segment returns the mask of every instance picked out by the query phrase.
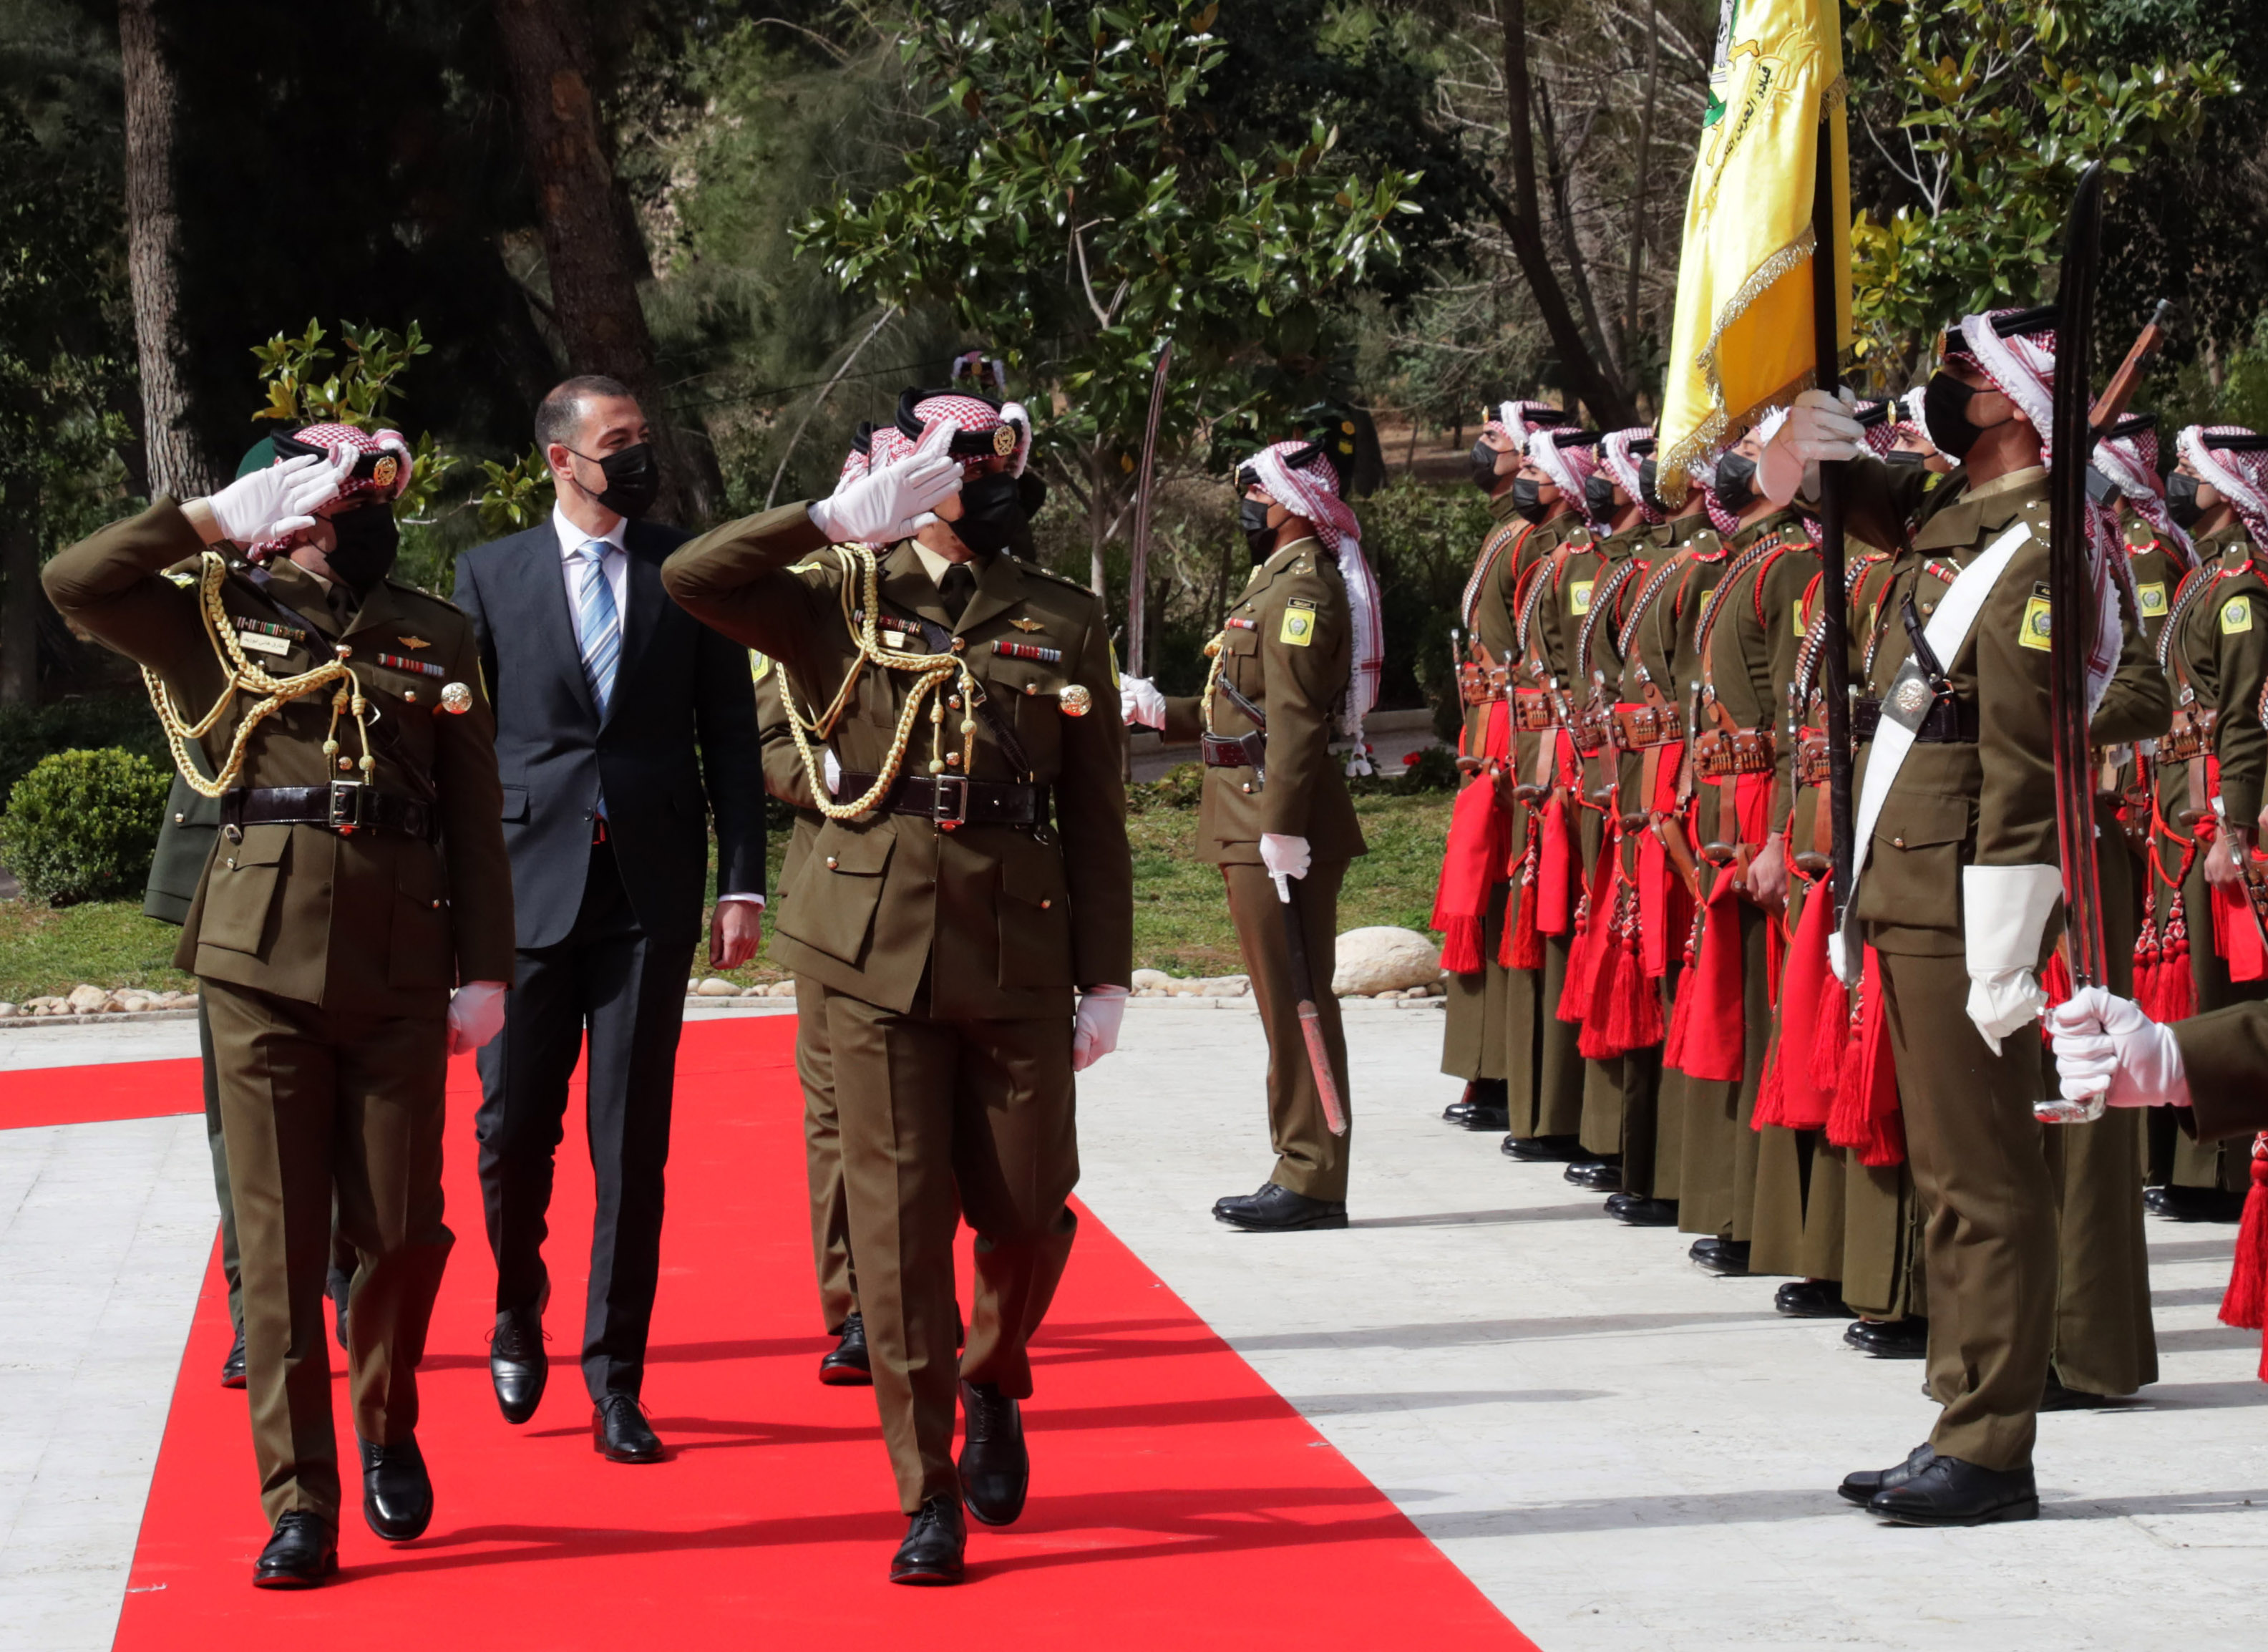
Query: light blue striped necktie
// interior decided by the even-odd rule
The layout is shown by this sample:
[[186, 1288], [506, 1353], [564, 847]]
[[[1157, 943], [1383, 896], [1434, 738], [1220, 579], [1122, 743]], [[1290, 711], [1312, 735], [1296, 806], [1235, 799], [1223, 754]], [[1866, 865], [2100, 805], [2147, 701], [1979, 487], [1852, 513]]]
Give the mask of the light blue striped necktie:
[[615, 548], [606, 541], [592, 540], [577, 554], [585, 563], [578, 603], [578, 624], [582, 660], [600, 719], [606, 717], [621, 655], [621, 632], [619, 611], [605, 569], [605, 557]]

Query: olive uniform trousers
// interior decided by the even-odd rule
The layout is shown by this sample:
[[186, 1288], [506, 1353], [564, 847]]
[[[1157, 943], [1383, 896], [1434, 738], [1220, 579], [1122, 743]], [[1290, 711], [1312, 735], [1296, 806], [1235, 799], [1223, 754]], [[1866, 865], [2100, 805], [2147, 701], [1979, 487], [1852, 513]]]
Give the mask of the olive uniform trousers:
[[824, 1327], [829, 1334], [838, 1334], [850, 1315], [858, 1309], [856, 1278], [852, 1265], [843, 1173], [840, 1116], [835, 1091], [834, 1064], [822, 988], [806, 977], [795, 980], [798, 1024], [795, 1060], [805, 1102], [805, 1130], [814, 1260]]
[[[1066, 1203], [1079, 1176], [1070, 1019], [948, 1020], [932, 1014], [926, 976], [908, 1011], [893, 1011], [825, 985], [818, 987], [833, 1064], [850, 1249], [858, 1262], [858, 1301], [869, 1343], [877, 1405], [904, 1513], [913, 1515], [928, 1497], [960, 1495], [953, 1449], [960, 1381], [997, 1384], [1006, 1397], [1028, 1399], [1034, 1389], [1026, 1344], [1046, 1314], [1071, 1251], [1078, 1224]], [[973, 1299], [965, 1351], [956, 1367], [955, 1233], [963, 1218], [976, 1234]]]
[[332, 1247], [335, 1191], [338, 1230], [358, 1256], [349, 1324], [350, 1398], [357, 1436], [376, 1444], [401, 1443], [418, 1423], [417, 1367], [453, 1235], [441, 1219], [446, 1023], [438, 1017], [379, 1016], [315, 1006], [207, 978], [201, 991], [211, 1032], [241, 1266], [251, 1420], [265, 1516], [271, 1524], [287, 1512], [308, 1512], [336, 1526], [341, 1494], [322, 1293]]
[[1281, 906], [1273, 881], [1261, 865], [1223, 864], [1229, 908], [1270, 1048], [1267, 1088], [1270, 1139], [1278, 1157], [1270, 1180], [1311, 1198], [1338, 1203], [1346, 1198], [1352, 1107], [1344, 1033], [1337, 999], [1332, 992], [1337, 899], [1347, 862], [1317, 863], [1290, 885], [1303, 921], [1318, 1020], [1351, 1125], [1347, 1136], [1329, 1132], [1310, 1064], [1298, 1007], [1300, 994], [1292, 975]]

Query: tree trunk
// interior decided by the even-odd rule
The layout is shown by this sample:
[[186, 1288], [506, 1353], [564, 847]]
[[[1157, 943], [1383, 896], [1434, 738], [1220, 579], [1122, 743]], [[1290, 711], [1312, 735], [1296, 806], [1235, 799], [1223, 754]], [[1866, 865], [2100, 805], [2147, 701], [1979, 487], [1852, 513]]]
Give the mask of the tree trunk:
[[496, 0], [495, 10], [527, 160], [540, 199], [552, 311], [568, 350], [570, 372], [607, 374], [630, 387], [652, 425], [664, 483], [655, 514], [690, 525], [715, 509], [722, 496], [721, 476], [705, 439], [678, 429], [670, 417], [637, 289], [646, 258], [619, 203], [591, 83], [589, 38], [571, 0]]
[[151, 491], [184, 498], [210, 494], [219, 483], [220, 472], [191, 423], [188, 388], [183, 374], [180, 288], [180, 225], [174, 177], [178, 86], [161, 38], [158, 0], [120, 0], [119, 24], [124, 99], [125, 173], [129, 263]]
[[1551, 264], [1541, 228], [1530, 114], [1530, 85], [1526, 51], [1525, 0], [1503, 0], [1504, 68], [1513, 195], [1509, 202], [1493, 189], [1489, 192], [1491, 205], [1511, 242], [1571, 389], [1603, 429], [1626, 427], [1638, 422], [1631, 396], [1600, 365], [1593, 348], [1574, 317]]
[[4, 592], [0, 594], [0, 704], [29, 705], [37, 703], [40, 622], [46, 600], [39, 580], [40, 557], [36, 513], [15, 507], [12, 500], [0, 516], [0, 579], [4, 579]]

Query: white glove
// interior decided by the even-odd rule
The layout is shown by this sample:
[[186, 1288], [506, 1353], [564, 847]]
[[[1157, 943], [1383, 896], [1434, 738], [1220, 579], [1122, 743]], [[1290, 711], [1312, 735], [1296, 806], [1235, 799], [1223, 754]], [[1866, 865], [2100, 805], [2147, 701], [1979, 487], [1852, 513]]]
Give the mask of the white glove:
[[313, 511], [335, 499], [360, 455], [356, 449], [342, 446], [328, 461], [313, 454], [301, 454], [239, 477], [203, 501], [224, 537], [241, 546], [282, 538], [314, 525]]
[[1309, 841], [1303, 836], [1263, 832], [1258, 843], [1263, 864], [1269, 874], [1276, 882], [1281, 898], [1289, 899], [1286, 880], [1305, 877], [1311, 865]]
[[1846, 987], [1858, 985], [1863, 974], [1864, 948], [1852, 924], [1846, 923], [1843, 927], [1830, 933], [1829, 939], [1830, 962], [1836, 978]]
[[1085, 1070], [1101, 1058], [1115, 1051], [1130, 989], [1124, 986], [1106, 985], [1089, 988], [1081, 993], [1075, 1016], [1071, 1066], [1074, 1073]]
[[1160, 731], [1165, 727], [1167, 720], [1165, 697], [1152, 680], [1130, 675], [1121, 678], [1122, 719], [1129, 726], [1144, 726]]
[[2098, 987], [2088, 987], [2051, 1012], [2047, 1019], [2063, 1096], [2078, 1103], [2099, 1095], [2112, 1106], [2188, 1105], [2191, 1095], [2174, 1029], [2150, 1020], [2136, 1004]]
[[1962, 869], [1965, 965], [1971, 983], [1966, 1012], [1996, 1056], [2004, 1036], [2039, 1017], [2047, 1000], [2035, 974], [2046, 924], [2062, 894], [2061, 874], [2055, 866], [1970, 866]]
[[1815, 497], [1818, 484], [1816, 464], [1822, 461], [1845, 461], [1864, 456], [1863, 430], [1854, 417], [1856, 396], [1847, 387], [1836, 396], [1816, 389], [1801, 393], [1758, 461], [1757, 487], [1775, 505], [1783, 506], [1800, 494]]
[[482, 1049], [502, 1029], [505, 1018], [506, 983], [481, 981], [464, 984], [453, 996], [447, 1014], [447, 1050], [452, 1056]]
[[941, 418], [932, 424], [914, 452], [846, 485], [828, 498], [813, 502], [806, 509], [810, 520], [832, 542], [887, 545], [909, 537], [933, 520], [933, 506], [961, 490], [962, 464], [948, 450], [956, 426]]

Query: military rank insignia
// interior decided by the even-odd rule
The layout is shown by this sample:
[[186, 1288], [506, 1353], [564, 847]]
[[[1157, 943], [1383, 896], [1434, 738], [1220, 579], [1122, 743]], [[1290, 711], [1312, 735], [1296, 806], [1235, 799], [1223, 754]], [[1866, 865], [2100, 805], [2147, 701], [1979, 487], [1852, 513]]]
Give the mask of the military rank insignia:
[[2146, 618], [2163, 618], [2168, 611], [2168, 595], [2164, 582], [2138, 583], [2135, 588], [2140, 615]]
[[2044, 592], [2037, 589], [2028, 600], [2022, 619], [2019, 642], [2024, 647], [2043, 652], [2051, 650], [2051, 612], [2050, 601]]
[[1063, 657], [1061, 649], [1003, 639], [992, 644], [995, 653], [1003, 657], [1036, 661], [1041, 663], [1059, 664]]
[[1027, 633], [1035, 632], [1042, 629], [1042, 623], [1026, 617], [1017, 616], [1010, 618], [1009, 623], [1017, 630]]
[[2228, 599], [2221, 607], [2220, 619], [2220, 632], [2224, 635], [2245, 634], [2252, 629], [2253, 620], [2250, 596], [2238, 596]]
[[1587, 614], [1590, 608], [1594, 582], [1587, 580], [1573, 582], [1570, 591], [1570, 610], [1572, 614], [1580, 616]]
[[1257, 628], [1256, 622], [1249, 618], [1239, 616], [1230, 616], [1224, 622], [1226, 628], [1248, 631], [1256, 631]]
[[437, 663], [428, 663], [412, 658], [381, 652], [375, 657], [381, 667], [409, 672], [432, 678], [443, 678], [448, 675], [447, 668]]
[[287, 624], [239, 616], [234, 618], [239, 644], [247, 650], [271, 656], [288, 654], [293, 643], [306, 643], [308, 634], [305, 631]]
[[761, 683], [770, 673], [773, 663], [770, 656], [759, 650], [750, 649], [750, 656], [752, 682]]
[[401, 637], [397, 639], [401, 647], [418, 653], [433, 645], [428, 641], [413, 635]]
[[1291, 599], [1283, 616], [1279, 633], [1279, 644], [1305, 647], [1311, 645], [1315, 625], [1314, 602], [1305, 599]]

